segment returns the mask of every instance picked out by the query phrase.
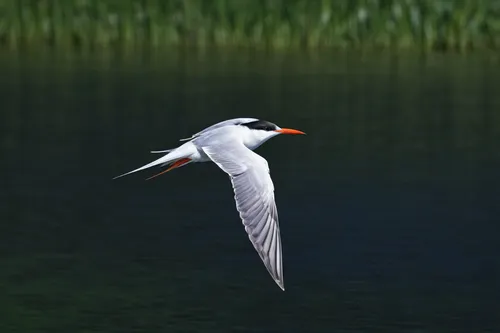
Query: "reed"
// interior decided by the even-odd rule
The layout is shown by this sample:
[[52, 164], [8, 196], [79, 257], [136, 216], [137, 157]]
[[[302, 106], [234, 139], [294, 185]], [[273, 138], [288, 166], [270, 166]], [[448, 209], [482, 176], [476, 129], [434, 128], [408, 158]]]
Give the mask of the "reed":
[[427, 50], [497, 49], [500, 45], [500, 0], [0, 0], [0, 44], [7, 47], [40, 46], [90, 49], [115, 47], [134, 48], [152, 47], [156, 48], [183, 45], [200, 47], [211, 46], [230, 46], [284, 48], [350, 47], [391, 48], [419, 48]]

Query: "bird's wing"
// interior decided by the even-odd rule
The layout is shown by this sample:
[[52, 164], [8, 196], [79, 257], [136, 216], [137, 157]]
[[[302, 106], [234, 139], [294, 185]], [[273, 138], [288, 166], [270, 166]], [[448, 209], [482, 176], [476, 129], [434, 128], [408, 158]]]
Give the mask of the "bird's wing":
[[224, 171], [230, 175], [231, 180], [235, 194], [236, 206], [250, 240], [259, 254], [267, 269], [277, 284], [284, 290], [284, 286], [282, 262], [282, 249], [278, 219], [278, 215], [274, 195], [274, 186], [270, 175], [267, 161], [257, 154], [247, 148], [242, 143], [232, 142], [218, 145], [202, 147], [203, 151]]
[[231, 119], [220, 122], [210, 126], [199, 132], [194, 134], [190, 137], [188, 138], [180, 139], [180, 141], [186, 141], [191, 140], [205, 133], [214, 129], [226, 126], [235, 125], [237, 125], [254, 121], [258, 120], [254, 118], [233, 118], [235, 119]]

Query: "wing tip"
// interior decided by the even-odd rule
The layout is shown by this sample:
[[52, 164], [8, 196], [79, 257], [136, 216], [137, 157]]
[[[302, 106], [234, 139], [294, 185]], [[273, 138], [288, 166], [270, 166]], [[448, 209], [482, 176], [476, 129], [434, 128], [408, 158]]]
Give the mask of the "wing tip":
[[279, 286], [282, 291], [285, 291], [284, 281], [282, 280], [275, 280], [276, 284]]

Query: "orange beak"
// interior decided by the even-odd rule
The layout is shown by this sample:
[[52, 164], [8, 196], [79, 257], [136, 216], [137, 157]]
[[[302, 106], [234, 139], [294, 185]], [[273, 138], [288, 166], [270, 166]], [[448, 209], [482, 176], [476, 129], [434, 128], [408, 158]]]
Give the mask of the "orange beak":
[[303, 132], [298, 130], [285, 128], [280, 129], [275, 131], [278, 132], [282, 134], [286, 134], [297, 135], [299, 134], [303, 135], [307, 134]]

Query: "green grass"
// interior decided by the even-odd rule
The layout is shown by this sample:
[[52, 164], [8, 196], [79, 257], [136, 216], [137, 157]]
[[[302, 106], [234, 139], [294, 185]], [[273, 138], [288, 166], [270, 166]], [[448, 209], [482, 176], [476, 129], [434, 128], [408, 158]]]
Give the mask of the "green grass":
[[320, 47], [355, 48], [363, 47], [376, 48], [417, 48], [427, 50], [497, 49], [500, 45], [500, 0], [0, 0], [0, 44], [5, 47], [40, 46], [93, 49], [115, 47], [136, 48], [150, 47], [154, 48], [184, 45], [201, 47], [210, 46], [229, 46], [283, 48], [316, 48]]

